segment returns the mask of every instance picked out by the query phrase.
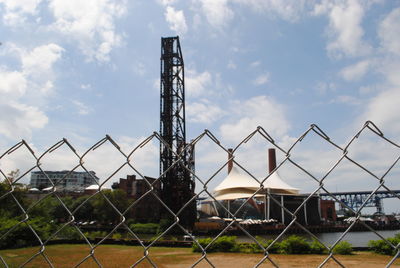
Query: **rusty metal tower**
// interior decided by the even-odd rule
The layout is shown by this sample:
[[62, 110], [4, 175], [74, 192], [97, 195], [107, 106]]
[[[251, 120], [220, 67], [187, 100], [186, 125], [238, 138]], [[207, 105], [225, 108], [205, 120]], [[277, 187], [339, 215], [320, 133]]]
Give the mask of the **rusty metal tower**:
[[[186, 141], [185, 108], [184, 63], [182, 53], [178, 36], [176, 37], [161, 38], [161, 72], [160, 95], [160, 134], [165, 143], [160, 142], [160, 170], [162, 185], [162, 201], [176, 214], [186, 205], [185, 209], [179, 213], [180, 224], [188, 229], [192, 229], [196, 215], [196, 210], [195, 201], [188, 203], [191, 198], [193, 198], [195, 185], [191, 174], [188, 170], [194, 170], [193, 152], [193, 148], [188, 148]], [[171, 213], [165, 212], [168, 218]]]

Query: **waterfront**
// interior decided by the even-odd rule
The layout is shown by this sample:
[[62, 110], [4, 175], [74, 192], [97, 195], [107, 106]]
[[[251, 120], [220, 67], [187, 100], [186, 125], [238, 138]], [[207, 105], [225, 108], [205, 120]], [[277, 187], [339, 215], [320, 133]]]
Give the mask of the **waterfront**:
[[[352, 244], [353, 247], [367, 247], [370, 240], [377, 240], [381, 239], [379, 236], [372, 232], [348, 232], [342, 240], [345, 240]], [[334, 243], [338, 239], [339, 239], [343, 232], [332, 232], [328, 233], [318, 233], [314, 234], [318, 239], [326, 245], [330, 245]], [[381, 230], [377, 231], [382, 237], [386, 238], [395, 236], [395, 234], [400, 233], [400, 230]], [[245, 236], [238, 236], [238, 242], [254, 242], [254, 240], [249, 237]], [[279, 235], [258, 235], [266, 239], [274, 239]], [[297, 235], [305, 237], [308, 239], [312, 239], [309, 235], [301, 234], [297, 234]], [[291, 235], [289, 234], [285, 234], [281, 237], [284, 239]]]

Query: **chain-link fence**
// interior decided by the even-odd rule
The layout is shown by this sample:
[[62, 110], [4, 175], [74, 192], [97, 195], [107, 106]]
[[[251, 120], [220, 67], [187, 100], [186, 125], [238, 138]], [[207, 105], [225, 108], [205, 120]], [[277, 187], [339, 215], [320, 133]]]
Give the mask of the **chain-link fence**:
[[[168, 267], [168, 263], [176, 267], [219, 267], [213, 256], [216, 243], [230, 241], [228, 236], [239, 236], [243, 243], [232, 248], [226, 247], [226, 251], [239, 251], [252, 252], [258, 261], [239, 265], [236, 267], [281, 267], [281, 259], [275, 255], [279, 243], [290, 233], [300, 233], [319, 247], [320, 258], [316, 266], [333, 265], [343, 267], [347, 265], [334, 250], [351, 231], [360, 229], [371, 233], [383, 242], [392, 254], [387, 260], [387, 267], [393, 265], [400, 254], [399, 245], [383, 236], [372, 223], [363, 220], [362, 211], [378, 191], [385, 190], [397, 201], [400, 197], [393, 183], [386, 180], [394, 171], [400, 158], [399, 145], [386, 137], [373, 122], [367, 122], [345, 146], [336, 143], [316, 125], [311, 125], [308, 130], [284, 149], [261, 126], [254, 130], [233, 149], [226, 148], [210, 131], [206, 130], [186, 146], [200, 146], [201, 142], [207, 141], [228, 156], [217, 168], [204, 175], [200, 169], [188, 169], [196, 185], [196, 194], [178, 211], [173, 211], [164, 203], [160, 193], [162, 186], [162, 175], [157, 178], [148, 177], [136, 164], [135, 157], [150, 142], [164, 142], [158, 133], [154, 133], [129, 151], [125, 151], [108, 135], [95, 144], [81, 155], [67, 139], [62, 139], [40, 155], [24, 140], [4, 152], [0, 157], [0, 171], [3, 178], [0, 195], [0, 208], [2, 223], [0, 237], [0, 263], [6, 267], [22, 266], [33, 267], [43, 266], [63, 267], [73, 259], [72, 267], [112, 267], [131, 266]], [[368, 197], [356, 209], [334, 194], [335, 190], [326, 183], [344, 160], [373, 179]], [[351, 155], [353, 144], [366, 131], [394, 150], [396, 155], [388, 166], [378, 172], [368, 167], [367, 163], [354, 159]], [[339, 153], [329, 168], [318, 176], [294, 157], [296, 147], [311, 134]], [[246, 161], [237, 161], [236, 153], [254, 139], [262, 140], [266, 146], [274, 148], [282, 157], [269, 173], [261, 179], [246, 167]], [[93, 152], [106, 145], [112, 147], [122, 161], [100, 180], [85, 161]], [[289, 189], [278, 189], [272, 186], [275, 174], [288, 164], [301, 172], [303, 181], [311, 189], [308, 194], [300, 194], [295, 187]], [[318, 196], [323, 193], [336, 203], [334, 210], [339, 208], [354, 217], [345, 224], [321, 222], [321, 200]], [[225, 169], [234, 166], [248, 181], [253, 187], [232, 186], [233, 191], [215, 191], [215, 186], [226, 173]], [[61, 149], [73, 156], [72, 167], [57, 174], [47, 171], [41, 163]], [[195, 225], [189, 228], [181, 224], [180, 213], [197, 201], [197, 219]], [[23, 150], [33, 164], [27, 168], [27, 161], [10, 165], [19, 169], [11, 172], [6, 167], [5, 160]], [[192, 246], [197, 253], [185, 252], [169, 262], [159, 258], [162, 254], [174, 256], [175, 247]], [[329, 243], [322, 240], [318, 232], [333, 231], [342, 233]], [[114, 183], [123, 168], [129, 174], [136, 174]], [[105, 246], [111, 244], [134, 245], [113, 251]], [[18, 254], [9, 249], [28, 247], [29, 251]], [[20, 183], [29, 176], [32, 184], [28, 188]], [[57, 245], [61, 245], [62, 257], [55, 257]], [[160, 247], [170, 246], [170, 251], [156, 251]], [[79, 243], [80, 247], [67, 246], [66, 243]], [[85, 185], [85, 190], [74, 187], [78, 184]], [[103, 190], [112, 183], [114, 190]], [[117, 255], [128, 249], [124, 258]], [[353, 174], [349, 174], [346, 180], [351, 182]], [[269, 235], [270, 240], [265, 241], [263, 235]], [[258, 215], [256, 220], [249, 210]], [[18, 257], [19, 263], [14, 262], [13, 257]], [[180, 165], [179, 158], [173, 165]], [[312, 223], [316, 216], [319, 223]], [[366, 185], [359, 185], [364, 191]], [[135, 183], [135, 187], [131, 187], [129, 183]], [[236, 258], [234, 253], [228, 258]]]

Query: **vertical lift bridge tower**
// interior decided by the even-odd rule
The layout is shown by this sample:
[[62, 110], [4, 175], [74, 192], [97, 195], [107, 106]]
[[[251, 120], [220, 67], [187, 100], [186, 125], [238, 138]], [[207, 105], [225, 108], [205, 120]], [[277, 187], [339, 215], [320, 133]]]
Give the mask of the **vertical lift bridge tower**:
[[[186, 138], [185, 115], [185, 97], [184, 74], [184, 63], [180, 46], [179, 37], [175, 37], [161, 38], [161, 72], [160, 95], [160, 134], [165, 143], [160, 142], [160, 170], [162, 185], [162, 200], [175, 214], [179, 212], [178, 218], [181, 225], [190, 230], [192, 229], [196, 216], [196, 205], [194, 200], [187, 204], [194, 195], [194, 190], [195, 186], [193, 177], [189, 170], [194, 170], [194, 160], [192, 148], [187, 148]], [[164, 218], [172, 218], [172, 214], [165, 210], [162, 216]], [[185, 209], [181, 210], [186, 205]]]

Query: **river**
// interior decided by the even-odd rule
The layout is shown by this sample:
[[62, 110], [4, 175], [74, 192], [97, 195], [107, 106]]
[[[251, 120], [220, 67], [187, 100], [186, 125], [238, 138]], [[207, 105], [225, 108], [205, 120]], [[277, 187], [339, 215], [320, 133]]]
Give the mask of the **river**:
[[[345, 240], [352, 244], [353, 247], [367, 247], [370, 240], [377, 240], [381, 239], [379, 236], [372, 232], [348, 232], [342, 240]], [[314, 234], [318, 239], [326, 245], [331, 245], [344, 233], [340, 232], [334, 232], [332, 233], [320, 233]], [[377, 231], [382, 237], [386, 238], [390, 237], [394, 237], [395, 234], [400, 233], [400, 230], [385, 230], [383, 231]], [[243, 242], [253, 242], [252, 238], [245, 236], [238, 236], [238, 241]], [[268, 239], [274, 239], [279, 235], [261, 235], [259, 236]], [[299, 235], [307, 238], [308, 239], [312, 239], [307, 235]], [[290, 236], [288, 235], [284, 235], [283, 238]]]

